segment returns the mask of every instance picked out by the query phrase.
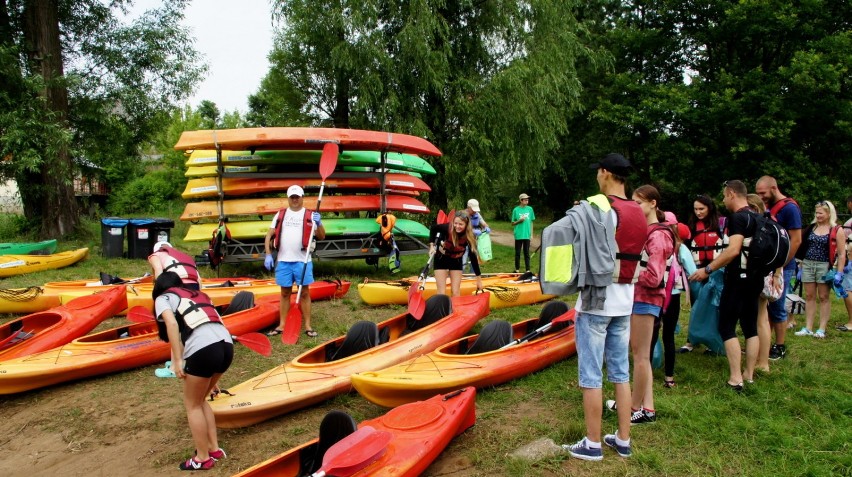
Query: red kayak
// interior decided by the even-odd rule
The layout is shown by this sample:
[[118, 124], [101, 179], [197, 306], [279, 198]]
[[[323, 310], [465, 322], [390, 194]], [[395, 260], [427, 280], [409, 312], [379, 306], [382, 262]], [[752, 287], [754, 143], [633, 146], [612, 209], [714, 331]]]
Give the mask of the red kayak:
[[279, 127], [255, 128], [184, 131], [174, 148], [178, 150], [213, 149], [219, 148], [229, 150], [274, 149], [321, 150], [326, 142], [337, 143], [345, 150], [386, 151], [434, 156], [442, 156], [441, 151], [426, 139], [404, 134], [375, 131], [331, 128]]
[[[225, 216], [246, 216], [273, 215], [281, 209], [289, 206], [287, 197], [270, 197], [268, 198], [257, 198], [226, 200], [222, 202], [223, 212]], [[382, 197], [378, 195], [341, 195], [323, 197], [322, 206], [323, 212], [370, 211], [381, 211]], [[195, 221], [201, 219], [219, 217], [219, 202], [215, 201], [188, 202], [179, 220], [186, 221]], [[387, 195], [385, 198], [386, 210], [414, 213], [429, 213], [429, 208], [415, 198], [397, 195]], [[311, 209], [316, 209], [316, 196], [306, 196], [303, 202], [304, 207]]]
[[[169, 344], [158, 339], [156, 322], [150, 321], [145, 323], [129, 324], [76, 339], [59, 347], [20, 358], [0, 362], [0, 394], [12, 394], [79, 379], [121, 371], [163, 362], [171, 357]], [[240, 335], [272, 326], [279, 321], [279, 295], [260, 298], [252, 308], [223, 316], [223, 322], [231, 334]]]
[[[402, 405], [377, 418], [362, 422], [358, 428], [369, 426], [380, 432], [391, 433], [391, 441], [378, 453], [357, 446], [344, 450], [348, 460], [357, 461], [358, 466], [367, 465], [354, 473], [345, 473], [354, 477], [377, 476], [412, 477], [421, 475], [440, 454], [451, 440], [475, 424], [475, 388], [469, 387], [442, 395], [437, 395], [427, 400]], [[271, 476], [294, 477], [311, 474], [319, 469], [324, 460], [331, 466], [337, 463], [334, 458], [329, 459], [321, 448], [320, 439], [315, 439], [241, 472], [234, 477], [252, 477]], [[329, 414], [323, 424], [339, 424], [331, 432], [345, 435], [350, 429], [341, 429], [348, 424], [344, 416]], [[338, 442], [345, 447], [345, 437]]]
[[51, 349], [67, 343], [91, 331], [105, 319], [114, 316], [127, 307], [126, 285], [119, 285], [112, 289], [96, 294], [76, 298], [63, 305], [44, 311], [31, 314], [11, 321], [0, 326], [0, 361], [16, 358]]

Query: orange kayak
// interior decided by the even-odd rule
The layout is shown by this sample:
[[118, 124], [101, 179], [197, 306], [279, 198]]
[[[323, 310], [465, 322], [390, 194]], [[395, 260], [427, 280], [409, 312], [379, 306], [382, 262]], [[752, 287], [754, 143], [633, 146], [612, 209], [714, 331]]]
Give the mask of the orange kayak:
[[184, 131], [174, 148], [178, 150], [211, 149], [219, 148], [230, 150], [272, 149], [321, 150], [326, 142], [338, 143], [344, 150], [387, 151], [434, 156], [442, 156], [440, 150], [427, 140], [419, 137], [396, 133], [364, 130], [329, 128], [283, 127], [271, 127], [267, 128], [252, 128]]
[[110, 290], [72, 300], [65, 304], [48, 310], [31, 314], [11, 321], [0, 326], [0, 361], [16, 358], [51, 349], [69, 342], [89, 332], [105, 319], [113, 316], [127, 307], [126, 292], [125, 286], [120, 285]]
[[[259, 198], [224, 200], [222, 204], [224, 215], [231, 217], [244, 216], [273, 215], [283, 208], [288, 207], [288, 197], [272, 197], [270, 198]], [[382, 204], [382, 197], [378, 195], [342, 195], [340, 196], [325, 196], [321, 204], [323, 212], [333, 211], [337, 212], [354, 211], [380, 211]], [[219, 203], [215, 201], [188, 202], [179, 220], [186, 221], [194, 221], [219, 217]], [[386, 210], [414, 213], [429, 213], [429, 208], [417, 199], [412, 197], [396, 195], [385, 195]], [[310, 209], [316, 209], [316, 196], [304, 197], [303, 206]]]
[[433, 350], [448, 341], [461, 337], [481, 318], [488, 314], [488, 294], [474, 296], [455, 297], [437, 296], [428, 300], [424, 317], [421, 321], [409, 320], [407, 312], [377, 324], [364, 321], [356, 323], [346, 335], [320, 345], [298, 356], [289, 362], [278, 366], [240, 384], [227, 386], [234, 396], [220, 396], [210, 403], [216, 418], [217, 426], [223, 428], [245, 427], [314, 404], [351, 391], [350, 377], [353, 373], [382, 369], [410, 358]]
[[[79, 338], [56, 348], [24, 357], [0, 362], [0, 394], [11, 394], [40, 388], [60, 383], [149, 365], [165, 361], [171, 356], [169, 344], [158, 339], [156, 322], [152, 321], [146, 323], [130, 324]], [[262, 297], [252, 308], [223, 316], [223, 322], [233, 335], [239, 335], [268, 327], [279, 321], [279, 296]]]
[[[389, 432], [392, 437], [383, 454], [376, 460], [357, 472], [349, 475], [353, 477], [378, 476], [413, 477], [420, 476], [440, 454], [452, 439], [474, 425], [476, 420], [475, 403], [476, 388], [469, 387], [442, 395], [436, 395], [427, 400], [402, 405], [377, 418], [362, 422], [358, 427], [370, 426], [379, 431]], [[324, 455], [318, 455], [319, 438], [253, 466], [234, 477], [257, 477], [270, 476], [293, 477], [309, 474], [319, 469]]]
[[[481, 335], [468, 336], [445, 345], [432, 352], [379, 371], [352, 374], [352, 384], [356, 391], [371, 402], [386, 407], [393, 407], [406, 403], [424, 399], [436, 394], [466, 386], [474, 386], [479, 389], [500, 384], [540, 370], [576, 353], [574, 327], [572, 322], [571, 325], [506, 348], [466, 354]], [[511, 340], [517, 340], [541, 327], [538, 317], [511, 325]]]

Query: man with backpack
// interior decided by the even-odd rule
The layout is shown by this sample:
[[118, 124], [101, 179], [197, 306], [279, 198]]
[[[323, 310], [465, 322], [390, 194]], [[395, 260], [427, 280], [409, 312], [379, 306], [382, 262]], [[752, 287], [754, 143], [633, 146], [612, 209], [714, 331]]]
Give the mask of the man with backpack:
[[778, 186], [776, 179], [770, 176], [763, 176], [756, 182], [755, 191], [761, 198], [770, 214], [787, 232], [790, 238], [790, 249], [783, 271], [783, 288], [782, 299], [769, 303], [768, 308], [770, 323], [775, 332], [775, 343], [770, 350], [769, 358], [774, 361], [786, 357], [786, 352], [785, 340], [788, 315], [785, 307], [786, 301], [786, 296], [790, 289], [790, 283], [796, 270], [796, 264], [793, 258], [802, 241], [802, 215], [799, 206], [795, 200], [782, 194]]
[[[758, 216], [748, 208], [747, 189], [744, 183], [738, 180], [725, 181], [723, 191], [725, 207], [732, 212], [726, 224], [727, 247], [704, 268], [696, 271], [689, 277], [689, 281], [705, 281], [713, 271], [724, 267], [724, 287], [720, 298], [718, 327], [729, 363], [730, 375], [727, 385], [736, 392], [742, 392], [744, 382], [752, 382], [759, 346], [757, 330], [758, 299], [763, 287], [764, 273], [748, 265], [742, 252], [748, 249], [758, 227]], [[746, 343], [746, 371], [742, 373], [741, 348], [735, 331], [738, 320], [743, 331]]]

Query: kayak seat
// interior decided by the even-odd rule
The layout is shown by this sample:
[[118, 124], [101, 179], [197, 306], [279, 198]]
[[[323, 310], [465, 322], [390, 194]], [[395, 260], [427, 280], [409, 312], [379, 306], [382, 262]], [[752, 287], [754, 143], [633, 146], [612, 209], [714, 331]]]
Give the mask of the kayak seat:
[[465, 354], [476, 354], [494, 351], [511, 342], [513, 336], [512, 327], [509, 322], [502, 320], [494, 320], [485, 325], [473, 345], [469, 348]]
[[[529, 333], [549, 323], [554, 319], [566, 313], [570, 310], [568, 304], [562, 301], [550, 301], [543, 307], [537, 322], [531, 322], [528, 326], [526, 332]], [[566, 322], [557, 324], [549, 331], [557, 331], [571, 325], [571, 321]]]
[[323, 457], [329, 448], [341, 440], [357, 430], [357, 424], [353, 418], [345, 412], [337, 410], [331, 410], [323, 419], [320, 425], [319, 432], [319, 438], [317, 443], [304, 449], [300, 454], [300, 476], [309, 476], [318, 471], [322, 464]]
[[419, 330], [436, 322], [452, 313], [452, 302], [450, 297], [446, 295], [434, 295], [426, 300], [424, 313], [421, 319], [417, 320], [409, 314], [406, 321], [407, 325], [405, 334]]
[[230, 314], [249, 309], [253, 307], [255, 303], [255, 298], [253, 293], [249, 291], [240, 291], [235, 295], [223, 314], [223, 316], [230, 315]]
[[328, 361], [332, 361], [342, 359], [353, 355], [376, 346], [379, 344], [379, 337], [378, 326], [374, 322], [363, 320], [357, 322], [348, 330], [345, 338], [340, 347], [333, 351]]

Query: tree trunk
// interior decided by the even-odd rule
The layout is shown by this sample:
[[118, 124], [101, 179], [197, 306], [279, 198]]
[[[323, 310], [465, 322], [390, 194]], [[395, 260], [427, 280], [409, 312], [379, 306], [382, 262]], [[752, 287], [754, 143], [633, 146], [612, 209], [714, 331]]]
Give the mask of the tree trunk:
[[[73, 231], [78, 224], [78, 216], [73, 187], [74, 167], [68, 150], [65, 146], [57, 148], [45, 147], [41, 171], [36, 173], [26, 173], [25, 181], [19, 183], [26, 216], [31, 219], [39, 218], [42, 224], [41, 235], [50, 238], [61, 237]], [[24, 35], [31, 74], [42, 75], [46, 86], [42, 93], [45, 100], [45, 107], [55, 115], [55, 120], [67, 128], [68, 96], [63, 77], [64, 73], [60, 37], [57, 0], [24, 0]]]

